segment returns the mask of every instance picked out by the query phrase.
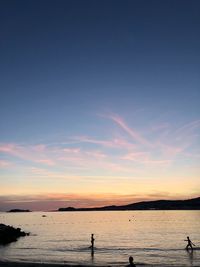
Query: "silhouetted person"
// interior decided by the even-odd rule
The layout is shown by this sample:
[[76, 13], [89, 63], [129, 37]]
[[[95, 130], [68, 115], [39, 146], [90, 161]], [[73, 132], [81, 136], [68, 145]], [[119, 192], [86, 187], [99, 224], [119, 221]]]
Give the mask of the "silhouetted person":
[[192, 251], [193, 250], [193, 246], [192, 245], [196, 246], [194, 245], [196, 244], [192, 243], [192, 242], [189, 237], [190, 236], [187, 236], [187, 240], [183, 240], [185, 241], [189, 242], [188, 243], [186, 247], [186, 250], [189, 250], [190, 247]]
[[129, 258], [129, 265], [126, 267], [136, 267], [136, 266], [133, 261], [133, 257], [131, 255]]
[[95, 239], [94, 238], [94, 234], [91, 234], [91, 248], [94, 248], [94, 243]]
[[93, 258], [94, 252], [94, 243], [95, 239], [94, 238], [94, 234], [91, 234], [91, 247], [90, 245], [91, 251], [91, 255]]

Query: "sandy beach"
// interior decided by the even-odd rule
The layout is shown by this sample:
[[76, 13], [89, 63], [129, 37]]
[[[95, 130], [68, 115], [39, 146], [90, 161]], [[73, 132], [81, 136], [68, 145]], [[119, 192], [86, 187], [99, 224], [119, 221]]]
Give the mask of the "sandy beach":
[[[0, 261], [0, 267], [64, 267], [62, 266], [69, 267], [91, 267], [95, 265], [73, 265], [67, 263], [59, 264], [41, 263], [22, 262], [14, 262]], [[102, 265], [98, 266], [96, 264], [95, 267], [113, 267], [110, 265]], [[138, 264], [136, 265], [141, 267], [144, 266], [153, 267], [153, 265], [148, 265]], [[123, 265], [126, 266], [126, 265], [127, 264]], [[158, 265], [157, 267], [159, 267]]]
[[[79, 267], [84, 265], [75, 265], [63, 264], [65, 263], [61, 264], [56, 264], [40, 263], [31, 263], [15, 262], [4, 262], [0, 261], [0, 267], [64, 267], [62, 266], [71, 267]], [[90, 266], [86, 266], [84, 267], [88, 267]], [[107, 265], [106, 267], [108, 267]]]
[[[21, 262], [8, 262], [0, 261], [0, 267], [65, 267], [91, 267], [95, 265], [76, 265], [77, 264], [72, 265], [67, 263], [60, 264], [42, 263]], [[170, 265], [156, 265], [136, 263], [136, 266], [141, 267], [164, 267], [162, 266], [170, 267]], [[94, 266], [97, 267], [112, 267], [116, 266], [119, 267], [123, 267], [128, 266], [128, 262], [127, 264], [121, 265], [113, 265], [115, 266], [110, 265], [96, 265]], [[180, 265], [178, 266], [173, 265], [173, 267], [180, 267]], [[192, 266], [195, 267], [199, 267], [196, 265]]]
[[[23, 263], [17, 262], [4, 262], [0, 261], [0, 267], [64, 267], [62, 266], [69, 267], [91, 267], [94, 265], [73, 265], [65, 263], [61, 264], [57, 264], [43, 263], [28, 263], [21, 262]], [[113, 267], [110, 265], [102, 265], [98, 267]], [[138, 266], [142, 267], [143, 266], [147, 266], [145, 265], [141, 265], [139, 264]], [[152, 266], [153, 267], [152, 265], [148, 265], [150, 267]], [[94, 266], [97, 267], [99, 266]]]

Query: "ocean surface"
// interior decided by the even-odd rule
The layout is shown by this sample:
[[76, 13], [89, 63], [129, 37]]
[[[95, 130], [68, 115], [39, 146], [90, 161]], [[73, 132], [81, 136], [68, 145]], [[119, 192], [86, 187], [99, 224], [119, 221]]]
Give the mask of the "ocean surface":
[[[30, 232], [30, 236], [22, 237], [16, 242], [4, 247], [0, 245], [0, 259], [4, 261], [42, 262], [49, 263], [67, 263], [72, 264], [79, 263], [91, 266], [125, 266], [128, 262], [128, 257], [132, 255], [137, 266], [147, 265], [152, 266], [200, 266], [200, 211], [101, 211], [97, 212], [41, 212], [19, 213], [0, 213], [0, 223], [12, 225], [16, 227], [20, 227], [25, 231]], [[196, 246], [192, 254], [185, 250], [186, 243], [184, 240], [188, 235]], [[95, 251], [93, 257], [89, 248], [91, 233], [94, 233], [95, 241]]]

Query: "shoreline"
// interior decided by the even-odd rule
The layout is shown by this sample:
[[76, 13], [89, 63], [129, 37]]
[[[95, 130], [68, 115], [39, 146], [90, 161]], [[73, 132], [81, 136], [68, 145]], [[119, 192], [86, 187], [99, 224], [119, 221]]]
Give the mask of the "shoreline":
[[[23, 262], [5, 261], [1, 261], [0, 259], [0, 267], [117, 267], [124, 267], [128, 266], [128, 263], [127, 263], [123, 265], [119, 264], [121, 265], [92, 265], [79, 264], [61, 263], [45, 263]], [[180, 267], [180, 265], [173, 265], [159, 264], [157, 265], [136, 263], [136, 266], [139, 267]], [[198, 267], [198, 265], [193, 265], [193, 267]], [[189, 265], [185, 265], [185, 267], [187, 266], [191, 266]]]
[[[28, 262], [10, 261], [4, 261], [0, 260], [0, 267], [117, 267], [124, 267], [128, 265], [128, 262], [123, 265], [122, 266], [122, 262], [120, 265], [117, 265], [117, 263], [113, 265], [100, 265], [88, 264], [90, 265], [82, 264], [77, 264], [75, 263], [73, 264], [65, 262], [61, 263], [46, 263], [32, 262]], [[136, 262], [136, 266], [141, 267], [153, 267], [153, 265], [143, 264], [139, 263], [138, 265]], [[163, 267], [160, 265], [156, 265], [156, 267]], [[177, 266], [172, 266], [175, 267]]]
[[[86, 265], [74, 264], [74, 265], [67, 263], [60, 264], [56, 263], [41, 263], [25, 262], [20, 262], [4, 261], [0, 261], [0, 267], [64, 267], [62, 266], [69, 267], [90, 267], [93, 265]], [[103, 267], [112, 267], [110, 266], [100, 266]]]

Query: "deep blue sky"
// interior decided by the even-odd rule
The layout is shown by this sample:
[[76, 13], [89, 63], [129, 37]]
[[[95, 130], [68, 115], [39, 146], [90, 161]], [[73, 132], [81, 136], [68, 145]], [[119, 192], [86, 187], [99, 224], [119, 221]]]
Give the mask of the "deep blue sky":
[[36, 134], [36, 128], [40, 128], [41, 133], [52, 131], [52, 127], [62, 130], [65, 124], [76, 126], [76, 121], [87, 119], [90, 113], [99, 112], [108, 108], [116, 112], [119, 106], [122, 110], [130, 106], [137, 108], [143, 108], [147, 106], [157, 109], [157, 112], [174, 109], [183, 112], [184, 116], [196, 116], [200, 113], [198, 107], [200, 95], [199, 91], [200, 77], [199, 73], [200, 67], [200, 1], [81, 1], [7, 1], [1, 1], [0, 16], [1, 33], [0, 54], [0, 78], [1, 98], [0, 103], [1, 125], [1, 136], [4, 140], [29, 138], [32, 132]]
[[[200, 1], [196, 0], [129, 0], [70, 0], [28, 0], [0, 0], [0, 166], [2, 175], [1, 194], [20, 192], [20, 183], [26, 187], [23, 192], [36, 193], [39, 187], [49, 192], [62, 192], [64, 174], [68, 177], [66, 181], [70, 192], [79, 192], [79, 186], [83, 186], [85, 192], [104, 192], [107, 187], [109, 192], [113, 192], [112, 184], [113, 178], [108, 178], [108, 184], [94, 185], [87, 180], [94, 176], [99, 182], [106, 177], [132, 177], [125, 187], [127, 191], [137, 182], [138, 177], [142, 177], [148, 187], [143, 192], [138, 181], [137, 193], [144, 196], [150, 192], [169, 192], [171, 184], [175, 179], [177, 188], [183, 185], [182, 195], [195, 194], [198, 187], [199, 170], [200, 84]], [[48, 181], [49, 188], [45, 187], [47, 180], [43, 180], [45, 174], [50, 180], [53, 176], [61, 179], [58, 189], [53, 181]], [[79, 185], [71, 178], [72, 174], [78, 176], [88, 176]], [[120, 183], [114, 192], [125, 193]], [[17, 183], [19, 188], [11, 188], [11, 184]], [[40, 177], [40, 183], [33, 182], [36, 177]], [[158, 180], [144, 180], [150, 176]], [[165, 179], [169, 184], [164, 184]]]

